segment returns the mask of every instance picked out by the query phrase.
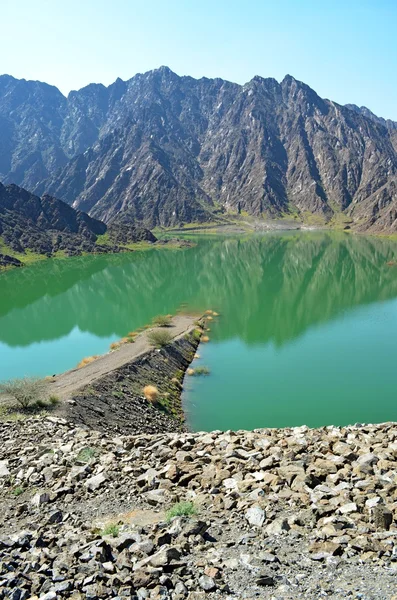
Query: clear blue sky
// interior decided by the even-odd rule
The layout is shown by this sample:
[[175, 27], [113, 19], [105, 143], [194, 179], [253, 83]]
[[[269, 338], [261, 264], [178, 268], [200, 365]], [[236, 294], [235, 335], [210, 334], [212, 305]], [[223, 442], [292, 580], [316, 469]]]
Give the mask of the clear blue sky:
[[310, 85], [321, 95], [341, 103], [354, 103], [367, 106], [382, 117], [397, 119], [397, 43], [396, 38], [397, 0], [181, 0], [1, 0], [0, 5], [1, 32], [0, 41], [0, 73], [7, 73], [19, 78], [42, 80], [55, 85], [65, 93], [94, 81], [109, 84], [118, 77], [128, 79], [136, 73], [166, 65], [180, 75], [220, 77], [243, 84], [257, 74], [280, 80], [288, 73]]

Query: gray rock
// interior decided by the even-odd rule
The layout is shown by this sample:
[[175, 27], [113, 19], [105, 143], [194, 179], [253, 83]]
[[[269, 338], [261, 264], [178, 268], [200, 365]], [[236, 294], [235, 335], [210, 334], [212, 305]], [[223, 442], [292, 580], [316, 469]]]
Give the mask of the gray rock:
[[90, 491], [95, 491], [99, 489], [106, 481], [107, 479], [105, 474], [104, 473], [100, 473], [97, 475], [92, 477], [85, 482], [85, 484], [86, 488]]
[[50, 497], [48, 493], [44, 492], [37, 492], [39, 493], [35, 494], [31, 500], [31, 503], [35, 506], [39, 506], [46, 503], [50, 502]]
[[272, 522], [268, 525], [266, 527], [266, 531], [267, 535], [279, 535], [290, 530], [290, 527], [286, 518], [280, 517]]
[[214, 590], [216, 587], [216, 583], [213, 578], [210, 577], [206, 575], [201, 575], [199, 578], [199, 584], [201, 588], [207, 592]]

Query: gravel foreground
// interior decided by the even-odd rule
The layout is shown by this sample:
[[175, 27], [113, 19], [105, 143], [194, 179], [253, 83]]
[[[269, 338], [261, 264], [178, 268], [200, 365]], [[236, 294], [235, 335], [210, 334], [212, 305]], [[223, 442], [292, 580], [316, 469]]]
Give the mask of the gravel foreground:
[[[70, 598], [95, 598], [172, 599], [262, 598], [272, 600], [342, 598], [368, 600], [397, 600], [397, 424], [345, 427], [274, 429], [236, 432], [180, 433], [112, 437], [100, 432], [74, 427], [61, 418], [48, 417], [0, 424], [0, 597], [14, 600]], [[193, 501], [197, 514], [166, 519], [166, 511], [178, 501]]]

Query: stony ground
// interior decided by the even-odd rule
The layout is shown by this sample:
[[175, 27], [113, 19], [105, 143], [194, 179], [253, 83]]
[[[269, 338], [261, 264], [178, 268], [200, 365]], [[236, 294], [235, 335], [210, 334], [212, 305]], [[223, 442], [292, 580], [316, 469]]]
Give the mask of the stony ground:
[[[312, 430], [304, 428], [242, 432], [183, 433], [110, 437], [95, 431], [74, 428], [63, 421], [52, 417], [0, 424], [0, 597], [14, 600], [68, 598], [133, 598], [140, 599], [259, 598], [275, 600], [337, 598], [372, 600], [397, 599], [397, 424]], [[181, 500], [193, 502], [198, 514], [166, 520], [166, 511]]]

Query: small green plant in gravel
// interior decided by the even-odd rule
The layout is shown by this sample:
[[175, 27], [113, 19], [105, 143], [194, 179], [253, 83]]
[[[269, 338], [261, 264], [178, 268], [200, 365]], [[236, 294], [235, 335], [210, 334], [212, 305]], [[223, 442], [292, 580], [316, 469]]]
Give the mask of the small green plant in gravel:
[[167, 522], [171, 521], [174, 517], [179, 516], [192, 516], [197, 514], [197, 510], [193, 502], [187, 501], [183, 501], [177, 503], [168, 510], [166, 514], [166, 518]]
[[81, 463], [88, 463], [93, 459], [94, 459], [97, 454], [97, 450], [95, 448], [89, 447], [83, 447], [79, 452], [76, 458], [76, 462]]
[[153, 324], [159, 327], [170, 327], [172, 324], [172, 316], [170, 315], [159, 315], [153, 318]]
[[22, 487], [15, 487], [12, 491], [12, 495], [16, 497], [20, 496], [24, 491]]
[[104, 536], [108, 536], [116, 538], [119, 535], [120, 527], [118, 524], [114, 523], [108, 523], [102, 530], [101, 535]]
[[158, 330], [156, 331], [152, 331], [148, 333], [148, 339], [151, 344], [157, 348], [160, 348], [165, 346], [171, 342], [173, 338], [171, 334], [167, 331]]

